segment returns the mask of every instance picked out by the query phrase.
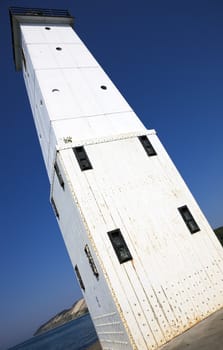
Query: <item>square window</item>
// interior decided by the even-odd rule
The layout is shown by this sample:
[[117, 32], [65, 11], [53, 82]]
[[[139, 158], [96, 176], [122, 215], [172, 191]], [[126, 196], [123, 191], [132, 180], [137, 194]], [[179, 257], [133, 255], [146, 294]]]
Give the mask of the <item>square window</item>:
[[87, 170], [92, 169], [92, 166], [90, 162], [86, 152], [83, 146], [79, 146], [81, 147], [74, 147], [73, 150], [74, 153], [81, 169], [83, 171]]
[[120, 263], [121, 264], [130, 260], [132, 260], [132, 257], [130, 252], [128, 248], [120, 230], [121, 229], [115, 229], [117, 230], [110, 231], [109, 230], [108, 235]]
[[55, 214], [58, 219], [59, 219], [59, 212], [58, 211], [54, 200], [52, 196], [51, 201], [51, 203]]
[[97, 268], [95, 264], [92, 256], [88, 245], [86, 243], [85, 248], [84, 250], [89, 262], [91, 268], [93, 273], [97, 279], [98, 281], [99, 277], [99, 274]]
[[142, 135], [144, 136], [139, 136], [138, 138], [140, 141], [148, 156], [153, 156], [157, 155], [157, 154], [151, 143], [146, 135]]
[[82, 279], [80, 272], [77, 265], [75, 265], [75, 268], [74, 268], [79, 282], [80, 286], [83, 291], [85, 291], [85, 286]]
[[200, 229], [193, 217], [187, 206], [186, 205], [179, 208], [178, 209], [183, 219], [191, 233], [195, 233], [199, 231], [200, 231]]
[[59, 168], [57, 163], [55, 161], [54, 167], [58, 180], [62, 188], [64, 189], [64, 182]]

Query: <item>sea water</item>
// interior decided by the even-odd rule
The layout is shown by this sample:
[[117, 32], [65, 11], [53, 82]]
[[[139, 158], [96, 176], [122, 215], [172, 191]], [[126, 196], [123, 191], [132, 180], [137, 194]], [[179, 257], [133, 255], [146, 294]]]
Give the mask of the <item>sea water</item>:
[[90, 346], [97, 341], [98, 338], [89, 314], [83, 316], [69, 322], [61, 326], [37, 336], [36, 336], [20, 344], [9, 349], [11, 350], [82, 350], [86, 349]]

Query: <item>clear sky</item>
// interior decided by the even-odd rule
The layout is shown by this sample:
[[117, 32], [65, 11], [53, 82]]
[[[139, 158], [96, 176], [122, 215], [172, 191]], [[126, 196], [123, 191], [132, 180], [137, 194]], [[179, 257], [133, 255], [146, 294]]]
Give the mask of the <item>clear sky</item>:
[[223, 225], [223, 164], [222, 160], [223, 144], [223, 2], [219, 0], [167, 0], [107, 0], [45, 1], [1, 0], [0, 8], [1, 63], [0, 67], [1, 117], [1, 169], [0, 173], [1, 183], [0, 209], [1, 215], [0, 246], [0, 350], [31, 337], [36, 329], [56, 313], [70, 306], [81, 294], [49, 201], [49, 183], [41, 154], [21, 73], [15, 73], [12, 55], [10, 26], [8, 14], [8, 6], [21, 6], [68, 9], [75, 18], [75, 28], [77, 32], [147, 127], [156, 129], [157, 133], [188, 185], [213, 228]]

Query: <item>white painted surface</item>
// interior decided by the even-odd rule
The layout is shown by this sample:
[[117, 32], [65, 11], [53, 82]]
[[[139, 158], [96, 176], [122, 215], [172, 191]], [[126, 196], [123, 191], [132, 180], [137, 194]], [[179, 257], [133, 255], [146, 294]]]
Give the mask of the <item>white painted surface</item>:
[[[130, 349], [131, 346], [127, 335], [113, 298], [100, 264], [97, 254], [97, 249], [94, 245], [94, 242], [89, 231], [82, 208], [80, 208], [78, 199], [75, 192], [73, 192], [73, 188], [64, 166], [60, 152], [57, 157], [57, 162], [65, 183], [64, 191], [60, 185], [57, 176], [54, 176], [51, 192], [60, 216], [58, 223], [63, 233], [63, 238], [70, 256], [73, 267], [77, 264], [85, 287], [83, 294], [86, 300], [98, 334], [101, 340], [105, 345], [105, 349], [110, 345], [110, 341], [119, 343], [112, 345], [112, 349]], [[94, 262], [99, 273], [99, 280], [93, 274], [84, 250], [86, 243], [89, 246]], [[71, 159], [71, 168], [75, 161], [74, 156]]]
[[[156, 135], [154, 131], [147, 131], [129, 105], [77, 36], [69, 26], [51, 26], [50, 30], [45, 29], [45, 25], [21, 25], [23, 51], [26, 59], [25, 82], [44, 159], [51, 184], [51, 193], [60, 216], [58, 220], [73, 266], [77, 264], [85, 286], [84, 296], [86, 300], [100, 340], [104, 349], [155, 349], [219, 308], [223, 306], [223, 253], [222, 248], [198, 206]], [[120, 264], [106, 232], [120, 229], [134, 260]], [[83, 144], [94, 169], [82, 171], [71, 148]], [[191, 235], [177, 208], [187, 205], [200, 228], [199, 232]], [[158, 156], [148, 157], [137, 136], [147, 134]], [[93, 273], [84, 249], [87, 243], [99, 274], [99, 280]], [[54, 164], [56, 157], [65, 185], [65, 189], [61, 188], [54, 170]]]
[[[196, 203], [155, 135], [150, 135], [151, 140], [156, 148], [158, 155], [153, 157], [148, 157], [139, 141], [136, 137], [117, 141], [92, 144], [85, 147], [94, 169], [82, 173], [71, 149], [61, 151], [62, 158], [80, 207], [82, 207], [86, 224], [96, 247], [112, 289], [117, 292], [116, 296], [122, 308], [123, 314], [135, 339], [138, 349], [155, 348], [191, 326], [215, 310], [222, 306], [222, 299], [223, 284], [220, 277], [222, 273], [222, 249]], [[113, 248], [107, 236], [107, 232], [120, 227], [134, 260], [120, 265]], [[189, 207], [201, 230], [195, 234], [191, 234], [179, 213], [177, 208], [185, 204]], [[204, 243], [207, 232], [212, 241]]]
[[[73, 140], [114, 135], [118, 133], [145, 130], [144, 126], [109, 78], [79, 38], [69, 26], [50, 26], [50, 30], [46, 29], [48, 25], [29, 25], [21, 24], [22, 45], [26, 63], [25, 79], [39, 139], [50, 181], [52, 174], [52, 164], [57, 144], [65, 144], [63, 140], [71, 137]], [[100, 88], [105, 85], [106, 89]], [[44, 113], [44, 117], [39, 116]], [[39, 118], [43, 120], [38, 122]]]

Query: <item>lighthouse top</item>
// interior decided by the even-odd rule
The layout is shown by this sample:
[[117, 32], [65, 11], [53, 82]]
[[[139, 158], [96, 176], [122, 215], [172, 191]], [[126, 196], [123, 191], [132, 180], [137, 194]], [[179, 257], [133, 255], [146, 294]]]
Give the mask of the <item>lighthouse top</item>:
[[20, 7], [10, 7], [9, 10], [11, 24], [12, 34], [13, 53], [15, 65], [17, 71], [21, 70], [22, 64], [20, 44], [21, 40], [20, 35], [20, 29], [19, 24], [23, 23], [24, 24], [28, 24], [33, 23], [31, 24], [46, 23], [47, 25], [54, 24], [69, 24], [72, 26], [74, 22], [74, 19], [67, 10], [55, 9], [30, 8]]

